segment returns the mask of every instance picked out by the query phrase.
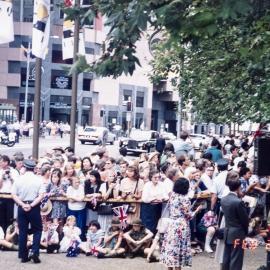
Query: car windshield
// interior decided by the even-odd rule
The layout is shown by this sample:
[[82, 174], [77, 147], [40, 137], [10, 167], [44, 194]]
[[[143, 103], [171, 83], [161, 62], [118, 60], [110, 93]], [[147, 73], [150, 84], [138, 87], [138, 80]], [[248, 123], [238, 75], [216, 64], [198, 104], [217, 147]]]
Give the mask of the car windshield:
[[132, 130], [130, 134], [130, 138], [134, 140], [150, 140], [151, 138], [151, 136], [152, 132], [150, 131], [134, 130]]
[[87, 132], [95, 132], [98, 130], [96, 128], [88, 127], [87, 128], [86, 127], [84, 131]]

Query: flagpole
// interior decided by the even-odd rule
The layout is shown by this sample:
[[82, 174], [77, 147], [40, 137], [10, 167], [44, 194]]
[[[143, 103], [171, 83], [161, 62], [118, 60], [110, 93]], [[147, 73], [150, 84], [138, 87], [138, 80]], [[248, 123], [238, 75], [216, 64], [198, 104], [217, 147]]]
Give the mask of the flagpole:
[[[72, 75], [72, 89], [71, 108], [70, 129], [70, 147], [74, 149], [75, 152], [75, 147], [76, 127], [76, 122], [77, 102], [77, 94], [78, 74], [76, 70]], [[74, 42], [73, 61], [73, 65], [77, 60], [77, 56], [79, 48], [79, 38], [80, 22], [80, 18], [76, 17], [74, 21]], [[75, 0], [75, 8], [79, 8], [80, 6], [80, 0]]]
[[29, 80], [29, 74], [30, 58], [30, 42], [28, 42], [27, 57], [27, 65], [26, 84], [25, 93], [24, 110], [24, 119], [26, 123], [27, 121], [27, 114], [28, 96]]
[[34, 159], [38, 159], [39, 151], [39, 132], [40, 112], [40, 107], [41, 87], [41, 71], [42, 59], [40, 58], [36, 58], [35, 71], [36, 69], [35, 84], [35, 88], [34, 107], [34, 125], [33, 136], [33, 147], [32, 156]]

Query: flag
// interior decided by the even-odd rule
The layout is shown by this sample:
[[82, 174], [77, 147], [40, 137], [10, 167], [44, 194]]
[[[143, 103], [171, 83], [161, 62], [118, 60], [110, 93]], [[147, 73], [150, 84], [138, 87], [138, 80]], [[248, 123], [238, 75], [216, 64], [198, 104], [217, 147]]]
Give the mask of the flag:
[[34, 13], [33, 24], [32, 45], [32, 53], [37, 57], [43, 59], [45, 59], [47, 53], [50, 33], [50, 0], [34, 0]]
[[1, 23], [0, 32], [0, 44], [8, 43], [14, 41], [14, 34], [13, 15], [13, 5], [11, 0], [3, 0], [5, 1], [0, 0], [0, 19]]
[[127, 211], [129, 206], [127, 205], [123, 205], [121, 206], [112, 208], [113, 211], [117, 216], [118, 217], [121, 224], [122, 229], [126, 228], [127, 226], [127, 217], [128, 219]]
[[[73, 57], [74, 47], [74, 21], [69, 20], [65, 20], [66, 16], [65, 14], [64, 16], [63, 31], [62, 46], [62, 50], [63, 60], [70, 59], [74, 58]], [[85, 55], [84, 34], [80, 32], [79, 37], [79, 54], [84, 55]], [[74, 0], [65, 0], [63, 5], [67, 8], [74, 6]]]

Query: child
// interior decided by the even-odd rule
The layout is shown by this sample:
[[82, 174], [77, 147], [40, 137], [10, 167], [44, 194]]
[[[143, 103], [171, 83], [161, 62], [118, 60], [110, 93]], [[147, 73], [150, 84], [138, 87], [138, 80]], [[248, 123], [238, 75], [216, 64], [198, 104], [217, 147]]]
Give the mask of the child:
[[80, 184], [80, 179], [76, 177], [75, 176], [72, 180], [72, 186], [69, 186], [67, 190], [68, 206], [68, 214], [71, 215], [75, 216], [77, 221], [77, 226], [80, 228], [81, 232], [81, 237], [83, 241], [85, 238], [86, 215], [86, 208], [85, 210], [86, 203], [83, 201], [85, 196], [84, 189], [83, 185]]
[[58, 225], [52, 224], [51, 220], [49, 220], [43, 223], [43, 229], [40, 244], [40, 248], [42, 249], [46, 249], [48, 254], [53, 253], [58, 253], [60, 247], [59, 242], [59, 238], [58, 234], [56, 230]]
[[101, 229], [100, 224], [95, 220], [94, 220], [90, 222], [88, 230], [86, 237], [87, 238], [87, 242], [84, 242], [80, 244], [80, 249], [84, 251], [86, 254], [86, 256], [95, 255], [97, 254], [94, 254], [97, 247], [102, 247], [104, 243], [104, 233]]
[[[61, 182], [62, 173], [60, 169], [54, 169], [51, 174], [51, 183], [49, 183], [47, 189], [47, 193], [49, 193], [49, 196], [66, 196], [66, 192], [67, 190], [66, 186], [62, 185]], [[66, 216], [66, 204], [65, 202], [57, 201], [53, 201], [52, 204], [52, 210], [50, 218], [54, 220], [53, 221], [55, 225], [62, 223]]]
[[153, 233], [149, 230], [145, 228], [140, 219], [135, 219], [132, 223], [132, 229], [123, 235], [126, 240], [130, 251], [130, 258], [134, 258], [137, 255], [143, 255], [144, 253], [144, 249], [150, 246], [151, 240], [152, 236], [153, 238]]
[[68, 215], [66, 223], [63, 229], [64, 236], [60, 243], [60, 252], [67, 252], [67, 251], [73, 243], [74, 242], [81, 242], [80, 238], [81, 232], [80, 227], [79, 229], [76, 225], [76, 220], [75, 216], [71, 216], [73, 215], [69, 216]]
[[102, 247], [97, 248], [98, 254], [98, 258], [122, 257], [125, 257], [124, 252], [125, 254], [125, 250], [122, 246], [123, 237], [123, 233], [120, 227], [120, 222], [118, 218], [114, 217], [111, 222], [111, 226], [108, 231], [108, 232], [105, 237], [104, 242], [104, 247], [100, 248]]
[[18, 245], [14, 245], [14, 244], [6, 240], [5, 237], [4, 232], [1, 226], [0, 227], [0, 248], [3, 247], [4, 249], [11, 250], [18, 250]]

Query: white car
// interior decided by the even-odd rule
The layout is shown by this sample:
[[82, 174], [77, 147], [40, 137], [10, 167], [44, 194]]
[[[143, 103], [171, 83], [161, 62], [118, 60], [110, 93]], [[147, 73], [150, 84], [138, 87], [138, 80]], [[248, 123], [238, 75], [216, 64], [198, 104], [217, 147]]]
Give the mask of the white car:
[[161, 133], [162, 137], [166, 140], [171, 140], [169, 141], [174, 140], [176, 139], [176, 137], [173, 133], [169, 132], [165, 132]]
[[78, 131], [78, 138], [81, 143], [81, 144], [85, 144], [87, 142], [95, 144], [106, 143], [108, 143], [113, 144], [116, 138], [116, 136], [110, 132], [109, 131], [108, 129], [104, 127], [88, 126], [86, 127], [85, 127], [83, 131]]
[[205, 149], [206, 146], [207, 148], [208, 141], [208, 137], [206, 135], [202, 134], [190, 134], [189, 137], [196, 150], [201, 150]]

